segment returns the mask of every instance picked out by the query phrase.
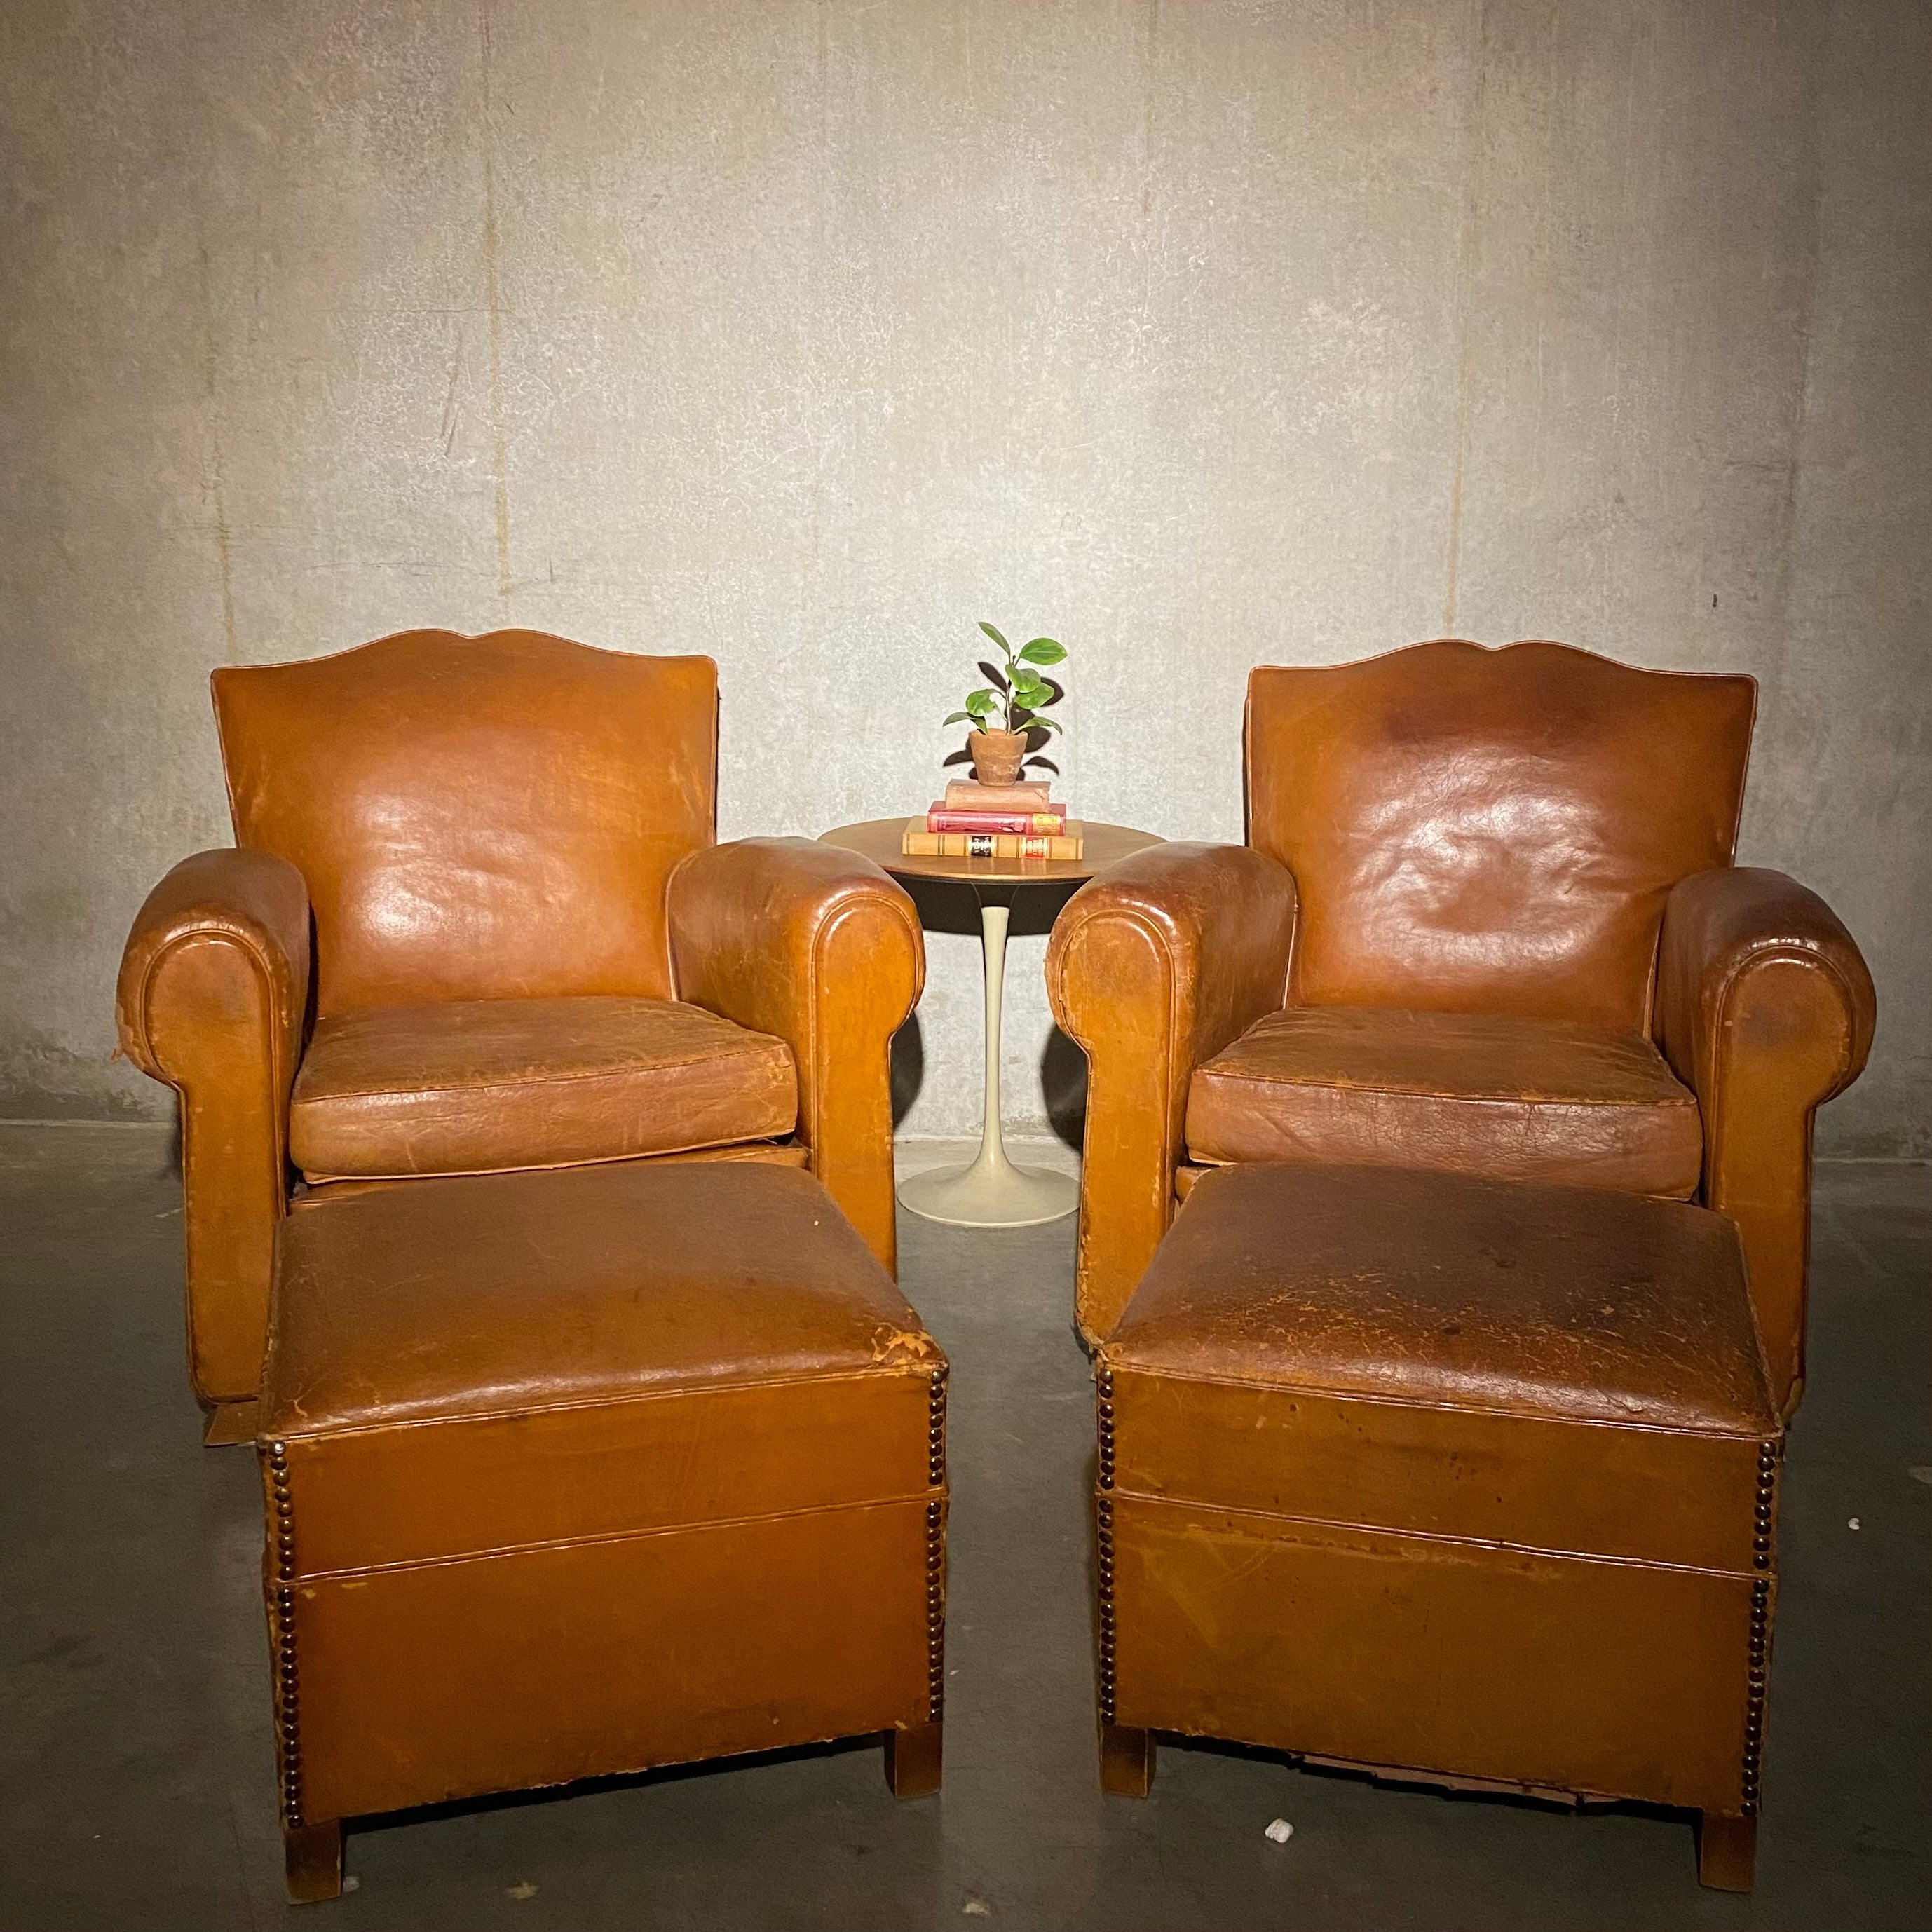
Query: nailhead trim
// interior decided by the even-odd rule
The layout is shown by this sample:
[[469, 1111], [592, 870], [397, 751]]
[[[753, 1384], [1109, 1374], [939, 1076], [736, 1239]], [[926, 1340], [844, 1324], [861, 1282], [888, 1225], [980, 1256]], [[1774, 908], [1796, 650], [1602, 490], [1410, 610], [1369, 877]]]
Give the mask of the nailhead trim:
[[1767, 1693], [1771, 1626], [1771, 1599], [1778, 1451], [1777, 1444], [1766, 1442], [1760, 1448], [1753, 1550], [1754, 1577], [1750, 1627], [1746, 1734], [1741, 1768], [1742, 1812], [1748, 1818], [1758, 1814], [1760, 1796], [1760, 1768]]
[[1112, 1490], [1114, 1478], [1113, 1384], [1111, 1371], [1102, 1368], [1096, 1376], [1099, 1492], [1096, 1502], [1099, 1605], [1099, 1700], [1100, 1721], [1110, 1726], [1115, 1720], [1115, 1640]]
[[286, 1445], [280, 1442], [270, 1444], [266, 1460], [272, 1525], [271, 1575], [268, 1592], [271, 1642], [274, 1656], [273, 1694], [283, 1825], [286, 1830], [303, 1826], [298, 1667], [293, 1618], [294, 1536]]
[[[942, 1499], [929, 1500], [926, 1510], [926, 1606], [928, 1662], [928, 1721], [937, 1723], [943, 1720], [945, 1691], [945, 1507]], [[928, 1478], [934, 1489], [944, 1485], [946, 1475], [945, 1444], [946, 1378], [943, 1371], [932, 1376], [929, 1392], [928, 1423]]]
[[928, 1475], [930, 1485], [937, 1488], [946, 1482], [946, 1435], [947, 1380], [943, 1370], [931, 1378], [928, 1407]]

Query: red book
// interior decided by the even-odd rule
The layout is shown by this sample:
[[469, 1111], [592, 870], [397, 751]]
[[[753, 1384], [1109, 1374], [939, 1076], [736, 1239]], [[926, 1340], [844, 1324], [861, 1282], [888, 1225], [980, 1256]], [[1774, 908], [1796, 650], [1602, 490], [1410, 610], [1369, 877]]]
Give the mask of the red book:
[[1054, 806], [1042, 810], [962, 810], [936, 801], [928, 809], [925, 826], [929, 832], [984, 833], [1019, 835], [1057, 835], [1063, 831], [1066, 816], [1064, 806]]

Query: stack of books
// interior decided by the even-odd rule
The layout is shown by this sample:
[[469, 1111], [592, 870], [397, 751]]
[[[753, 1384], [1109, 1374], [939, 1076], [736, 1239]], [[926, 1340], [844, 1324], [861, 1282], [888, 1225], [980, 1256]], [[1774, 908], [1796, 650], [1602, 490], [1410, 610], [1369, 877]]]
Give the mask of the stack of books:
[[908, 820], [902, 841], [904, 856], [1078, 860], [1084, 853], [1078, 821], [1069, 821], [1065, 805], [1052, 801], [1048, 782], [1024, 782], [996, 788], [970, 780], [950, 782], [944, 800], [934, 802], [924, 818]]

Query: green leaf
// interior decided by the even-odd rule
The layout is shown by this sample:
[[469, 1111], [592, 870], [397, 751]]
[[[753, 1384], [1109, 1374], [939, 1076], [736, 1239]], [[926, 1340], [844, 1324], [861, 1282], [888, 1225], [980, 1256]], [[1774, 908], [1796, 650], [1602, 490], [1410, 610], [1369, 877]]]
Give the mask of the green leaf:
[[1037, 728], [1051, 732], [1059, 731], [1063, 728], [1058, 722], [1036, 712], [1022, 710], [1018, 713], [1018, 718], [1013, 728], [1016, 730], [1025, 731]]
[[962, 710], [950, 714], [942, 721], [942, 728], [962, 722], [972, 722], [972, 714]]
[[998, 708], [1000, 700], [993, 691], [985, 688], [971, 692], [964, 701], [965, 710], [976, 716], [982, 716]]
[[1033, 640], [1023, 646], [1018, 656], [1022, 661], [1040, 665], [1051, 665], [1064, 661], [1068, 655], [1065, 647], [1053, 639], [1042, 638]]
[[1012, 655], [1011, 647], [1000, 632], [991, 624], [983, 620], [980, 620], [977, 627], [1010, 658]]

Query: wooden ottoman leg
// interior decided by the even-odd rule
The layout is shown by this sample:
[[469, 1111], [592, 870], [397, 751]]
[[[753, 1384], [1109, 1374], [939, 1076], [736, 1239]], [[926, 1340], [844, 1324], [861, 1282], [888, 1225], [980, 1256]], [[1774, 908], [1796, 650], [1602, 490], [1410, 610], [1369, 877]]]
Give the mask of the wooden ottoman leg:
[[342, 1887], [343, 1830], [339, 1820], [284, 1828], [286, 1886], [289, 1902], [296, 1904], [326, 1901], [339, 1897]]
[[1699, 1834], [1699, 1879], [1705, 1887], [1736, 1892], [1750, 1892], [1754, 1883], [1756, 1820], [1704, 1810], [1701, 1814]]
[[1102, 1724], [1100, 1744], [1101, 1781], [1103, 1791], [1113, 1795], [1142, 1798], [1148, 1795], [1155, 1768], [1156, 1745], [1154, 1733], [1148, 1730]]
[[936, 1721], [886, 1732], [885, 1745], [886, 1775], [893, 1795], [900, 1798], [918, 1797], [938, 1792], [941, 1787], [943, 1762], [943, 1721]]

